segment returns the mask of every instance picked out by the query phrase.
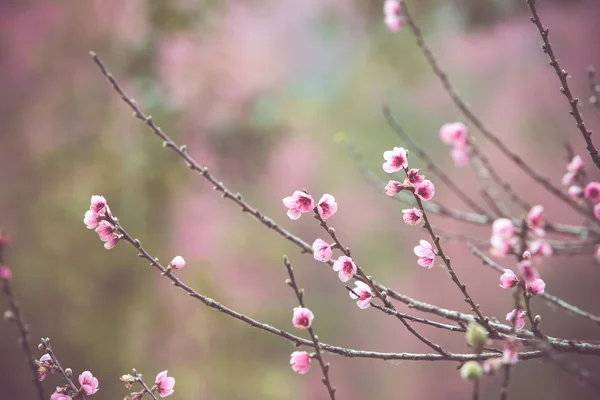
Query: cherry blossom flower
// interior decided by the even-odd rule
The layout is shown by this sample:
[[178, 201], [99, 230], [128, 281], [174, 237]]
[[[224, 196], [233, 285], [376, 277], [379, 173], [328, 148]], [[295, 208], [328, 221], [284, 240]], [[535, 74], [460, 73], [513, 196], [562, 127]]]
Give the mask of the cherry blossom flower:
[[175, 384], [175, 378], [167, 376], [168, 370], [166, 370], [159, 373], [156, 377], [155, 384], [160, 396], [164, 398], [174, 393], [174, 389], [173, 388]]
[[525, 250], [522, 255], [522, 258], [525, 260], [530, 260], [532, 257], [532, 255], [530, 251], [529, 250]]
[[574, 200], [579, 201], [583, 200], [584, 196], [584, 190], [581, 186], [573, 185], [575, 186], [570, 186], [568, 189], [568, 193], [570, 197]]
[[117, 233], [117, 229], [111, 224], [108, 221], [102, 220], [99, 224], [95, 231], [97, 232], [101, 240], [105, 242], [104, 246], [107, 250], [114, 248], [120, 239]]
[[385, 151], [383, 156], [386, 161], [383, 165], [383, 170], [388, 173], [393, 173], [399, 171], [404, 168], [408, 168], [408, 156], [407, 151], [403, 148], [398, 147], [394, 147], [393, 151]]
[[420, 257], [418, 261], [418, 265], [427, 268], [432, 268], [434, 261], [436, 255], [430, 243], [425, 240], [421, 240], [419, 245], [414, 248], [414, 254]]
[[79, 375], [79, 382], [84, 393], [88, 395], [92, 395], [96, 393], [99, 389], [99, 383], [97, 378], [93, 376], [90, 371], [85, 371]]
[[532, 281], [538, 278], [539, 276], [538, 272], [537, 271], [532, 265], [530, 260], [524, 260], [520, 262], [519, 261], [518, 265], [521, 275], [526, 282]]
[[401, 5], [399, 0], [385, 0], [384, 5], [384, 13], [385, 15], [394, 14], [399, 14], [401, 11]]
[[567, 166], [567, 170], [570, 172], [575, 173], [579, 173], [583, 167], [583, 160], [581, 156], [577, 155], [576, 155]]
[[0, 279], [8, 281], [9, 280], [12, 278], [12, 272], [10, 268], [6, 266], [0, 266]]
[[413, 209], [404, 209], [402, 210], [403, 214], [403, 220], [407, 225], [414, 226], [419, 223], [422, 219], [423, 215], [420, 210], [416, 208], [411, 208]]
[[425, 176], [419, 174], [420, 169], [409, 169], [407, 173], [407, 177], [405, 180], [404, 184], [409, 186], [416, 187], [422, 183], [425, 179]]
[[53, 373], [55, 369], [51, 356], [47, 354], [44, 354], [36, 363], [38, 366], [38, 378], [41, 382], [42, 381], [47, 377], [48, 372]]
[[537, 239], [530, 243], [529, 250], [533, 257], [534, 261], [540, 262], [542, 257], [550, 257], [553, 253], [553, 249], [551, 245], [546, 241], [541, 239]]
[[517, 363], [519, 359], [518, 352], [521, 348], [520, 344], [513, 338], [509, 338], [504, 341], [504, 346], [502, 360], [503, 364], [508, 365], [513, 365]]
[[455, 147], [450, 151], [450, 155], [455, 165], [455, 166], [460, 168], [465, 166], [469, 164], [470, 159], [470, 155], [469, 151], [465, 148]]
[[186, 263], [183, 257], [179, 256], [175, 256], [171, 262], [170, 262], [169, 266], [174, 269], [180, 269], [185, 267]]
[[527, 290], [530, 294], [536, 295], [544, 293], [545, 289], [545, 283], [543, 280], [538, 278], [527, 282], [526, 285]]
[[404, 25], [404, 19], [399, 15], [392, 14], [388, 14], [387, 16], [386, 14], [384, 21], [389, 30], [394, 33], [400, 31], [401, 29]]
[[492, 375], [499, 370], [502, 366], [503, 365], [501, 357], [497, 357], [495, 358], [490, 358], [484, 361], [483, 366], [483, 372], [487, 375]]
[[310, 355], [304, 351], [296, 351], [291, 354], [290, 362], [293, 371], [299, 374], [303, 374], [307, 373], [310, 367], [311, 359]]
[[87, 210], [84, 216], [84, 223], [88, 229], [96, 229], [102, 219], [101, 218], [98, 214], [91, 210]]
[[453, 123], [447, 123], [443, 125], [440, 129], [439, 133], [441, 139], [445, 144], [450, 145], [456, 148], [465, 148], [468, 143], [468, 128], [463, 123], [459, 122]]
[[415, 189], [415, 194], [422, 199], [422, 200], [427, 201], [433, 198], [435, 194], [435, 188], [433, 184], [430, 180], [424, 180], [423, 182], [418, 185]]
[[287, 216], [291, 219], [296, 220], [300, 217], [302, 213], [311, 212], [314, 208], [314, 201], [311, 196], [301, 191], [295, 191], [292, 196], [285, 197], [282, 201], [284, 205], [288, 208]]
[[515, 287], [518, 282], [519, 281], [516, 275], [513, 271], [509, 269], [505, 269], [503, 274], [501, 275], [500, 280], [500, 287], [504, 289], [509, 289]]
[[506, 315], [506, 320], [512, 324], [510, 325], [513, 325], [515, 329], [522, 329], [525, 325], [525, 313], [520, 309], [514, 309]]
[[501, 218], [495, 220], [492, 225], [492, 229], [493, 235], [505, 239], [509, 239], [513, 237], [516, 233], [516, 229], [513, 223], [510, 219], [506, 218]]
[[584, 194], [585, 198], [595, 203], [596, 203], [600, 202], [600, 183], [598, 182], [591, 182], [586, 185], [586, 186], [584, 190]]
[[490, 240], [490, 252], [494, 255], [498, 257], [503, 257], [510, 253], [514, 250], [514, 244], [516, 237], [506, 239], [499, 236], [493, 235]]
[[294, 327], [304, 330], [308, 329], [311, 325], [314, 318], [314, 314], [308, 308], [300, 307], [295, 307], [293, 311], [293, 318], [292, 320]]
[[330, 245], [322, 239], [318, 238], [314, 242], [312, 246], [313, 250], [313, 254], [314, 258], [318, 261], [325, 262], [329, 262], [332, 257], [333, 251]]
[[91, 197], [91, 202], [90, 211], [92, 211], [97, 214], [101, 216], [105, 216], [107, 209], [107, 204], [106, 199], [102, 196], [98, 195], [94, 195], [92, 196]]
[[563, 186], [567, 186], [571, 185], [574, 181], [576, 177], [577, 174], [572, 172], [568, 172], [564, 174], [561, 180], [561, 182]]
[[394, 196], [400, 192], [401, 191], [405, 189], [404, 185], [398, 181], [390, 180], [386, 185], [384, 189], [386, 195], [390, 196]]
[[373, 297], [373, 293], [371, 291], [370, 287], [365, 283], [360, 281], [356, 281], [355, 284], [356, 286], [349, 294], [351, 298], [357, 300], [357, 304], [359, 308], [364, 309], [368, 308], [370, 306], [370, 302]]
[[357, 270], [357, 266], [350, 257], [345, 256], [341, 256], [333, 263], [333, 270], [338, 272], [339, 279], [343, 282], [348, 282], [353, 277]]
[[70, 400], [73, 398], [64, 393], [63, 392], [64, 389], [60, 387], [57, 387], [55, 392], [51, 395], [50, 400]]
[[536, 205], [531, 208], [528, 214], [527, 218], [533, 232], [535, 234], [538, 236], [544, 236], [545, 232], [543, 228], [545, 223], [544, 218], [544, 207], [541, 205]]
[[321, 217], [321, 218], [325, 220], [332, 216], [332, 215], [336, 213], [338, 206], [333, 196], [329, 194], [324, 194], [319, 201], [317, 208], [318, 213]]

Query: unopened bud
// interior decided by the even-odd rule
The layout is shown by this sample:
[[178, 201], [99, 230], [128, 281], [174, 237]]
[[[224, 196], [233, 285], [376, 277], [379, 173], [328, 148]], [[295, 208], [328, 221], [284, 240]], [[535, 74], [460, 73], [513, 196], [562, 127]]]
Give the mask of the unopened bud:
[[473, 381], [477, 380], [482, 376], [483, 370], [479, 362], [475, 361], [467, 361], [463, 366], [460, 371], [461, 378], [466, 381]]
[[13, 312], [10, 310], [6, 310], [3, 315], [3, 319], [10, 322], [14, 321], [15, 317]]
[[466, 336], [467, 343], [472, 347], [476, 348], [480, 348], [484, 346], [488, 338], [488, 333], [484, 327], [473, 321], [471, 321], [467, 327]]
[[66, 375], [70, 377], [72, 376], [72, 369], [70, 368], [66, 368], [65, 371]]

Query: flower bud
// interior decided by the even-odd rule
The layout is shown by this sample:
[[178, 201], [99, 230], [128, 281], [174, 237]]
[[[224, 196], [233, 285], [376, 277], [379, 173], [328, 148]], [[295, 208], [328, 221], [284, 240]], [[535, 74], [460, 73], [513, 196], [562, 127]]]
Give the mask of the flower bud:
[[488, 337], [488, 333], [484, 327], [473, 321], [471, 321], [467, 327], [466, 336], [467, 343], [472, 347], [479, 348], [483, 347], [486, 342]]
[[477, 380], [482, 376], [483, 370], [479, 362], [475, 361], [467, 361], [460, 370], [461, 378], [466, 381], [473, 381]]

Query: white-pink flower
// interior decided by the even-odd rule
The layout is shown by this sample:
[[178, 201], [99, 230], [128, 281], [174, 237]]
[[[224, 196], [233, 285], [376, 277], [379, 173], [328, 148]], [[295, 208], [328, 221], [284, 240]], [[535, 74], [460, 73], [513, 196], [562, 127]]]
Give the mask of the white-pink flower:
[[119, 235], [117, 233], [117, 229], [111, 224], [108, 221], [102, 220], [99, 224], [95, 231], [97, 232], [101, 240], [105, 242], [104, 247], [107, 249], [111, 249], [116, 246], [116, 245], [120, 239]]
[[396, 32], [400, 31], [404, 24], [404, 18], [401, 17], [403, 16], [393, 14], [390, 14], [386, 15], [384, 20], [385, 24], [391, 32]]
[[407, 151], [403, 148], [398, 147], [394, 147], [393, 151], [385, 151], [383, 156], [386, 161], [383, 165], [383, 170], [388, 173], [393, 173], [408, 167]]
[[91, 197], [91, 203], [90, 210], [97, 214], [103, 217], [106, 213], [107, 208], [107, 204], [106, 199], [102, 196], [98, 195], [94, 195], [92, 196]]
[[468, 128], [463, 123], [459, 122], [453, 123], [447, 123], [443, 125], [440, 129], [439, 133], [441, 139], [445, 144], [450, 145], [456, 148], [463, 148], [467, 146], [468, 142]]
[[411, 208], [413, 209], [404, 209], [402, 210], [403, 214], [403, 220], [407, 225], [414, 226], [419, 223], [422, 219], [423, 215], [420, 210], [416, 208]]
[[321, 217], [321, 218], [325, 220], [332, 216], [337, 211], [338, 207], [334, 197], [329, 194], [324, 194], [319, 201], [317, 208], [318, 213]]
[[295, 191], [292, 196], [285, 197], [282, 201], [284, 205], [288, 208], [287, 214], [290, 219], [295, 220], [300, 218], [301, 214], [312, 211], [314, 208], [314, 201], [311, 196], [301, 191]]
[[435, 188], [433, 184], [430, 180], [425, 180], [419, 184], [415, 189], [415, 194], [422, 199], [422, 200], [427, 201], [434, 197], [435, 193]]
[[504, 346], [502, 360], [503, 364], [508, 365], [513, 365], [517, 363], [519, 359], [518, 355], [518, 351], [519, 351], [521, 347], [519, 343], [513, 338], [509, 338], [504, 341]]
[[57, 387], [55, 392], [51, 395], [50, 400], [70, 400], [73, 398], [62, 392], [63, 388], [59, 387]]
[[600, 263], [600, 245], [598, 246], [597, 246], [595, 251], [594, 256], [596, 263]]
[[531, 208], [528, 214], [527, 218], [531, 228], [534, 234], [538, 236], [545, 236], [544, 226], [545, 222], [544, 217], [544, 207], [541, 205], [536, 205]]
[[577, 155], [576, 155], [567, 166], [568, 171], [576, 174], [580, 172], [583, 166], [583, 160], [581, 156]]
[[360, 281], [356, 281], [355, 284], [356, 286], [349, 294], [351, 298], [357, 300], [357, 304], [359, 308], [364, 309], [368, 308], [373, 297], [371, 290], [368, 285]]
[[570, 197], [574, 200], [579, 201], [583, 200], [584, 196], [584, 190], [582, 187], [575, 185], [568, 187], [568, 193]]
[[185, 267], [186, 263], [183, 257], [179, 256], [175, 256], [171, 262], [170, 262], [169, 266], [174, 269], [181, 269], [181, 268]]
[[101, 218], [98, 214], [91, 210], [87, 210], [84, 216], [84, 223], [88, 229], [93, 229], [97, 228], [101, 220]]
[[385, 15], [396, 14], [400, 14], [401, 9], [401, 5], [399, 0], [385, 0], [384, 5], [384, 13]]
[[525, 325], [525, 313], [520, 309], [514, 309], [506, 315], [506, 320], [511, 323], [512, 327], [513, 325], [515, 329], [522, 329]]
[[384, 189], [384, 192], [389, 196], [394, 196], [400, 192], [401, 191], [405, 189], [405, 188], [402, 183], [398, 182], [399, 181], [390, 180], [386, 185]]
[[551, 245], [545, 240], [541, 239], [537, 239], [532, 241], [529, 246], [529, 250], [535, 261], [539, 262], [542, 257], [550, 257], [553, 253], [553, 249]]
[[494, 221], [492, 225], [492, 229], [493, 235], [504, 239], [508, 239], [512, 238], [515, 234], [516, 229], [513, 223], [510, 219], [506, 218], [501, 218]]
[[504, 289], [509, 289], [514, 287], [518, 283], [518, 279], [516, 275], [513, 271], [509, 269], [505, 269], [503, 274], [501, 275], [500, 280], [500, 287]]
[[595, 203], [596, 203], [600, 202], [600, 183], [598, 182], [591, 182], [586, 185], [586, 186], [584, 190], [584, 194], [585, 198]]
[[533, 280], [526, 283], [526, 287], [528, 292], [534, 295], [536, 295], [544, 293], [545, 289], [545, 282], [541, 279], [538, 278]]
[[451, 148], [450, 155], [451, 157], [455, 165], [455, 166], [460, 168], [465, 166], [469, 164], [470, 158], [470, 154], [467, 148], [456, 147], [452, 149]]
[[425, 240], [421, 240], [419, 245], [414, 248], [414, 252], [419, 258], [418, 265], [423, 267], [430, 268], [433, 266], [434, 260], [436, 255], [432, 248], [431, 244]]
[[345, 256], [341, 256], [333, 263], [333, 270], [338, 272], [339, 279], [343, 282], [347, 282], [353, 277], [357, 270], [357, 266], [350, 257]]
[[295, 307], [293, 311], [293, 318], [292, 320], [294, 327], [304, 330], [308, 329], [311, 325], [314, 318], [314, 314], [308, 308], [300, 307]]
[[329, 262], [332, 256], [333, 251], [330, 245], [322, 239], [318, 238], [314, 242], [312, 246], [313, 250], [313, 254], [314, 258], [318, 261], [325, 262]]
[[291, 366], [293, 371], [299, 374], [303, 374], [307, 373], [310, 367], [311, 360], [310, 356], [307, 352], [303, 351], [296, 351], [291, 354], [290, 361]]
[[561, 180], [561, 182], [563, 186], [567, 186], [571, 185], [574, 181], [576, 176], [576, 173], [570, 172], [568, 172], [564, 174]]
[[405, 180], [405, 185], [409, 185], [415, 187], [419, 185], [425, 180], [425, 176], [419, 174], [420, 169], [409, 169], [407, 173], [407, 177]]
[[49, 372], [52, 373], [54, 372], [55, 368], [53, 361], [50, 355], [46, 354], [44, 354], [44, 356], [43, 354], [38, 362], [37, 360], [38, 368], [38, 380], [43, 381], [46, 377]]
[[9, 280], [12, 278], [12, 272], [10, 268], [6, 266], [0, 266], [0, 279], [8, 281]]
[[97, 378], [93, 376], [90, 371], [85, 371], [79, 375], [79, 382], [84, 393], [88, 395], [92, 395], [96, 393], [99, 389], [99, 383]]
[[160, 396], [164, 398], [174, 393], [175, 378], [167, 376], [168, 370], [160, 372], [156, 377], [155, 384]]
[[519, 270], [522, 277], [526, 282], [532, 281], [538, 278], [539, 276], [538, 272], [537, 271], [532, 265], [530, 260], [523, 260], [518, 263]]

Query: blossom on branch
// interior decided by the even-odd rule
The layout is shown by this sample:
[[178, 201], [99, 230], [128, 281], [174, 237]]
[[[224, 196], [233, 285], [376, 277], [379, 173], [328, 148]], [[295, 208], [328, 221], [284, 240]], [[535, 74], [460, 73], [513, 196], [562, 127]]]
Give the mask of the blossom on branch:
[[390, 180], [386, 185], [384, 189], [384, 192], [389, 196], [394, 196], [400, 192], [401, 191], [405, 189], [404, 185], [403, 184], [399, 182], [394, 180]]
[[175, 378], [167, 376], [168, 370], [164, 370], [156, 376], [155, 383], [156, 388], [158, 391], [160, 396], [164, 398], [174, 393]]
[[339, 279], [343, 282], [348, 282], [353, 277], [357, 270], [357, 266], [350, 257], [345, 256], [341, 256], [333, 263], [333, 270], [338, 272]]
[[338, 206], [333, 196], [329, 194], [324, 194], [320, 200], [317, 206], [317, 210], [319, 215], [323, 220], [327, 219], [337, 212]]
[[525, 313], [520, 309], [514, 309], [506, 315], [506, 320], [511, 323], [512, 327], [513, 325], [515, 329], [522, 329], [525, 325]]
[[99, 389], [99, 382], [97, 378], [93, 376], [90, 371], [85, 371], [79, 375], [79, 382], [84, 393], [88, 395], [92, 395], [96, 393]]
[[403, 220], [407, 225], [414, 226], [420, 222], [421, 222], [423, 215], [420, 210], [416, 208], [411, 208], [413, 209], [404, 209], [402, 210], [403, 214]]
[[355, 282], [356, 287], [351, 291], [350, 290], [349, 294], [351, 298], [357, 300], [357, 304], [359, 308], [364, 309], [368, 308], [370, 306], [370, 302], [373, 297], [373, 294], [369, 286], [365, 283], [360, 281]]
[[384, 5], [384, 14], [385, 18], [384, 20], [386, 25], [391, 32], [397, 32], [401, 29], [405, 22], [401, 14], [401, 5], [400, 0], [385, 0]]
[[296, 351], [291, 354], [290, 361], [291, 366], [293, 371], [299, 374], [303, 374], [307, 373], [310, 367], [311, 359], [310, 355], [304, 351]]
[[285, 197], [282, 201], [284, 205], [288, 208], [287, 214], [290, 219], [297, 220], [302, 215], [300, 214], [312, 211], [314, 207], [314, 201], [311, 196], [304, 192], [300, 191], [295, 191], [292, 196]]
[[513, 288], [517, 284], [519, 280], [515, 273], [511, 270], [509, 269], [505, 269], [503, 274], [501, 275], [500, 280], [500, 287], [504, 289], [508, 289]]
[[180, 269], [185, 267], [186, 263], [183, 257], [179, 256], [175, 256], [168, 266], [172, 268], [173, 269]]
[[394, 149], [390, 151], [385, 151], [383, 156], [386, 161], [383, 165], [383, 170], [388, 173], [392, 173], [397, 172], [404, 168], [408, 168], [408, 155], [406, 149], [398, 147], [394, 147]]
[[419, 257], [418, 264], [419, 265], [426, 268], [432, 268], [436, 255], [432, 248], [431, 244], [425, 240], [421, 240], [419, 245], [414, 248], [414, 253]]
[[415, 189], [415, 194], [422, 200], [426, 201], [430, 200], [434, 197], [435, 193], [435, 188], [433, 184], [430, 180], [425, 180], [419, 184]]
[[333, 251], [330, 244], [319, 238], [314, 241], [312, 245], [313, 251], [313, 255], [316, 260], [322, 262], [329, 262], [333, 255]]
[[293, 317], [292, 322], [294, 326], [299, 329], [305, 330], [311, 327], [313, 318], [314, 320], [314, 315], [310, 309], [302, 307], [295, 307], [293, 311]]

